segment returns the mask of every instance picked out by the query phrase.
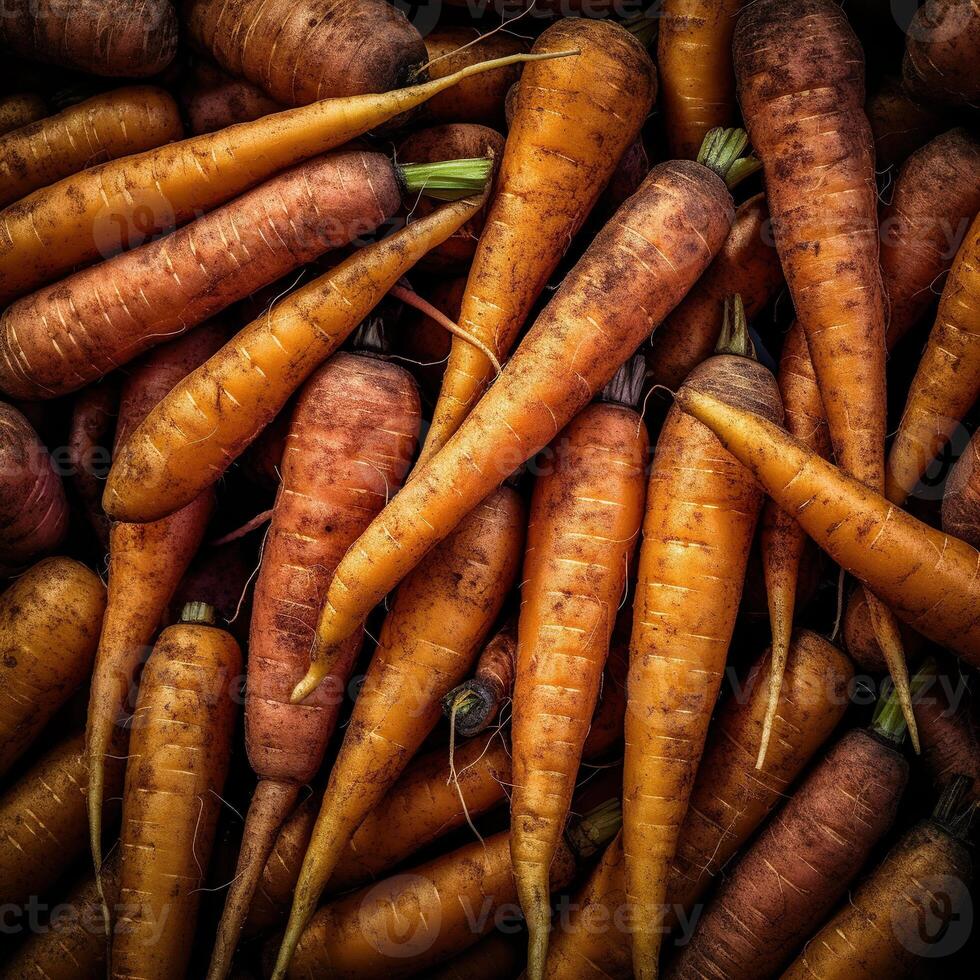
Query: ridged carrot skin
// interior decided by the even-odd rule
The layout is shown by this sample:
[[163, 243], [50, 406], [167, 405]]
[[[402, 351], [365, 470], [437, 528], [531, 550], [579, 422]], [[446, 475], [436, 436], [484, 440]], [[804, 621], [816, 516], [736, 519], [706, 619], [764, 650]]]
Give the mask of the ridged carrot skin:
[[[656, 71], [642, 43], [612, 21], [565, 18], [548, 27], [531, 48], [533, 53], [580, 49], [582, 57], [529, 64], [521, 75], [518, 99], [486, 225], [471, 266], [459, 318], [460, 325], [484, 342], [502, 362], [510, 351], [534, 303], [608, 181], [620, 157], [638, 134], [656, 94]], [[421, 459], [424, 463], [446, 444], [494, 378], [492, 364], [472, 346], [455, 337]]]
[[833, 559], [894, 610], [898, 617], [928, 638], [959, 653], [969, 664], [980, 665], [980, 551], [923, 523], [814, 454], [763, 418], [704, 393], [682, 389], [677, 403], [713, 430], [726, 448], [752, 470], [765, 492], [796, 518], [802, 527]]
[[100, 579], [85, 566], [69, 558], [49, 558], [34, 565], [0, 595], [0, 776], [5, 774], [67, 700], [86, 680], [92, 668], [106, 601], [106, 591]]
[[[733, 219], [732, 199], [723, 181], [709, 169], [687, 160], [655, 166], [642, 186], [602, 229], [532, 326], [494, 384], [443, 451], [416, 468], [407, 485], [370, 526], [341, 563], [327, 593], [318, 628], [314, 664], [329, 658], [329, 650], [361, 625], [369, 610], [421, 561], [423, 557], [520, 464], [542, 448], [603, 388], [619, 367], [681, 299], [721, 247]], [[315, 683], [320, 667], [314, 666], [302, 688]]]
[[737, 115], [734, 75], [731, 58], [732, 39], [738, 14], [746, 0], [666, 0], [657, 11], [659, 29], [657, 63], [661, 80], [661, 101], [669, 153], [672, 158], [696, 159], [707, 132], [712, 128], [731, 126]]
[[936, 284], [950, 267], [960, 244], [980, 206], [980, 142], [964, 128], [956, 128], [937, 136], [910, 156], [896, 176], [890, 202], [881, 213], [881, 271], [889, 307], [886, 343], [891, 350], [925, 314], [935, 297]]
[[38, 556], [56, 549], [67, 532], [69, 517], [68, 505], [61, 480], [56, 473], [48, 452], [28, 420], [13, 406], [0, 402], [0, 579], [12, 575]]
[[91, 98], [0, 138], [0, 207], [4, 207], [36, 190], [83, 170], [110, 160], [147, 150], [181, 138], [184, 130], [176, 103], [164, 89], [147, 86], [134, 86], [114, 90]]
[[344, 144], [467, 78], [488, 70], [530, 60], [531, 55], [518, 54], [501, 60], [472, 65], [444, 78], [387, 93], [331, 99], [271, 115], [210, 134], [204, 134], [95, 167], [37, 191], [0, 213], [0, 306], [62, 276], [73, 267], [119, 252], [130, 232], [151, 236], [170, 230], [235, 197], [287, 167]]
[[236, 706], [234, 697], [242, 666], [238, 645], [227, 632], [198, 622], [182, 622], [162, 632], [143, 672], [131, 734], [123, 804], [119, 898], [112, 940], [109, 976], [114, 980], [165, 980], [184, 975], [190, 954], [198, 903], [208, 864], [230, 756]]
[[583, 750], [597, 702], [606, 658], [642, 522], [648, 441], [645, 423], [635, 410], [610, 402], [588, 406], [555, 438], [550, 469], [536, 481], [531, 504], [522, 580], [512, 724], [514, 770], [511, 797], [511, 855], [520, 901], [529, 929], [528, 979], [542, 976], [551, 921], [549, 870], [560, 841], [570, 807]]
[[283, 407], [295, 390], [347, 337], [393, 286], [427, 251], [447, 238], [480, 208], [483, 198], [469, 198], [447, 205], [377, 243], [361, 249], [329, 272], [290, 295], [243, 329], [218, 352], [171, 391], [133, 435], [111, 468], [103, 500], [107, 515], [117, 520], [152, 521], [174, 512], [212, 485]]
[[894, 504], [903, 505], [927, 469], [980, 395], [980, 220], [980, 215], [974, 219], [954, 261], [944, 288], [936, 319], [910, 388], [901, 420], [889, 453], [886, 477], [886, 495]]
[[[200, 545], [214, 506], [214, 493], [208, 490], [182, 509], [158, 521], [146, 524], [114, 522], [109, 534], [108, 602], [91, 681], [86, 732], [89, 772], [88, 809], [92, 856], [97, 872], [101, 867], [101, 814], [103, 799], [103, 768], [108, 755], [124, 754], [129, 718], [134, 701], [134, 681], [173, 594]], [[121, 393], [114, 449], [117, 454], [134, 430], [166, 393], [219, 347], [227, 332], [223, 324], [214, 321], [152, 352], [132, 371]]]
[[[720, 685], [742, 590], [750, 548], [763, 499], [752, 473], [725, 451], [713, 434], [675, 406], [661, 431], [649, 479], [642, 543], [638, 561], [625, 726], [624, 807], [623, 837], [632, 938], [634, 971], [640, 980], [656, 977], [670, 868]], [[778, 423], [783, 419], [778, 389], [770, 372], [751, 358], [722, 353], [702, 363], [690, 374], [687, 387], [721, 392]]]
[[260, 780], [247, 813], [235, 877], [227, 895], [213, 950], [209, 978], [226, 976], [244, 919], [279, 829], [295, 804], [301, 789], [318, 771], [339, 716], [349, 675], [363, 638], [355, 632], [345, 643], [328, 680], [304, 704], [290, 704], [291, 690], [306, 671], [323, 589], [344, 552], [401, 485], [417, 446], [421, 408], [415, 380], [404, 368], [374, 356], [340, 352], [314, 374], [301, 391], [292, 418], [281, 465], [282, 481], [263, 548], [261, 570], [254, 590], [245, 709], [245, 736], [249, 762]]
[[731, 230], [721, 250], [704, 274], [654, 333], [645, 354], [651, 382], [676, 390], [698, 363], [712, 356], [721, 330], [725, 300], [736, 294], [741, 297], [747, 319], [752, 320], [781, 286], [783, 278], [778, 256], [772, 243], [768, 212], [764, 195], [760, 193], [737, 207]]
[[[78, 734], [65, 740], [46, 753], [0, 796], [0, 837], [6, 844], [0, 852], [0, 903], [22, 905], [32, 896], [46, 899], [51, 897], [50, 889], [84, 852], [88, 841], [85, 798], [87, 793], [88, 773], [83, 734]], [[118, 803], [123, 783], [123, 766], [121, 762], [107, 767], [107, 792], [116, 802], [113, 813], [118, 816]]]
[[0, 316], [0, 388], [19, 398], [52, 398], [84, 386], [154, 346], [185, 331], [322, 254], [369, 233], [397, 212], [402, 196], [394, 168], [386, 155], [356, 151], [341, 151], [304, 163], [166, 236], [75, 273], [12, 304]]
[[333, 767], [294, 896], [289, 923], [275, 972], [281, 977], [323, 890], [357, 828], [387, 793], [441, 716], [440, 699], [469, 672], [481, 644], [496, 619], [517, 576], [527, 520], [523, 502], [515, 491], [505, 486], [482, 503], [401, 585], [382, 627], [380, 641], [346, 730], [343, 744]]

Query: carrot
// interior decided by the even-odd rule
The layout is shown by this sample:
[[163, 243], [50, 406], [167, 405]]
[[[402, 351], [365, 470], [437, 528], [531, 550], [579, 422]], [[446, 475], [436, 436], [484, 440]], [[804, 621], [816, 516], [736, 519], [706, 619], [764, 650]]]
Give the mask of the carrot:
[[0, 136], [4, 135], [43, 118], [48, 115], [49, 111], [44, 99], [40, 95], [32, 94], [23, 94], [0, 97]]
[[782, 976], [786, 980], [809, 980], [816, 977], [828, 980], [875, 980], [883, 976], [898, 978], [915, 976], [944, 953], [941, 943], [948, 937], [947, 927], [960, 920], [970, 904], [973, 861], [965, 834], [969, 819], [954, 813], [962, 783], [941, 796], [933, 816], [915, 826], [889, 851], [888, 855], [839, 910], [808, 943]]
[[0, 578], [11, 575], [37, 556], [56, 549], [64, 537], [68, 526], [69, 514], [63, 486], [47, 451], [27, 419], [13, 406], [0, 402], [0, 556]]
[[935, 284], [950, 267], [973, 217], [980, 208], [980, 143], [964, 129], [957, 127], [938, 136], [911, 155], [897, 174], [890, 203], [881, 214], [881, 267], [884, 286], [889, 303], [889, 318], [886, 340], [889, 349], [893, 348], [923, 316], [933, 301]]
[[[452, 337], [437, 321], [417, 309], [406, 308], [397, 330], [390, 331], [389, 338], [393, 351], [410, 362], [428, 403], [432, 403], [437, 396], [450, 350]], [[422, 287], [424, 298], [453, 321], [457, 321], [466, 281], [465, 276], [450, 278], [441, 276]]]
[[250, 83], [230, 76], [208, 61], [198, 59], [191, 69], [181, 90], [180, 101], [188, 120], [190, 132], [196, 135], [216, 131], [231, 125], [251, 121], [282, 110], [283, 106], [267, 96], [263, 91]]
[[[76, 980], [104, 976], [106, 971], [107, 947], [105, 939], [107, 927], [102, 904], [94, 876], [90, 875], [70, 892], [65, 901], [56, 906], [47, 927], [31, 934], [0, 968], [0, 979], [5, 980]], [[102, 876], [102, 886], [112, 906], [117, 900], [119, 862], [115, 856], [107, 864]]]
[[[846, 650], [851, 657], [863, 670], [875, 673], [887, 672], [887, 667], [874, 632], [874, 628], [864, 589], [859, 587], [853, 590], [846, 605], [843, 620], [843, 637]], [[913, 659], [920, 653], [924, 642], [922, 636], [904, 624], [900, 624], [903, 647]]]
[[401, 585], [383, 625], [378, 646], [357, 701], [329, 781], [303, 864], [275, 974], [282, 976], [321, 893], [358, 826], [380, 802], [441, 716], [439, 699], [461, 679], [470, 668], [480, 644], [496, 618], [517, 575], [526, 519], [522, 501], [511, 488], [503, 488], [486, 500]]
[[82, 511], [104, 552], [108, 551], [110, 523], [101, 506], [103, 483], [111, 462], [110, 442], [118, 407], [119, 388], [112, 377], [80, 391], [73, 402], [68, 445], [69, 450], [70, 482], [81, 505]]
[[[79, 272], [58, 283], [19, 300], [0, 315], [0, 387], [22, 397], [49, 398], [78, 388], [104, 375], [162, 340], [179, 334], [320, 255], [371, 232], [397, 212], [403, 192], [418, 191], [426, 185], [445, 186], [445, 175], [431, 172], [431, 168], [395, 166], [385, 155], [354, 150], [327, 155], [296, 167], [172, 234]], [[462, 169], [482, 174], [485, 163], [445, 164], [451, 183]]]
[[[800, 630], [793, 636], [793, 655], [784, 676], [776, 722], [777, 733], [761, 774], [754, 766], [765, 720], [772, 663], [769, 653], [757, 660], [737, 696], [728, 699], [709, 733], [669, 875], [667, 921], [685, 921], [732, 855], [750, 838], [841, 718], [847, 706], [847, 689], [854, 670], [843, 655], [815, 634]], [[580, 895], [565, 931], [555, 933], [545, 975], [554, 980], [588, 980], [610, 977], [632, 977], [622, 838], [612, 844]]]
[[[546, 53], [576, 48], [583, 52], [581, 58], [534, 64], [523, 73], [493, 200], [471, 267], [459, 319], [461, 325], [493, 350], [502, 362], [571, 240], [590, 212], [619, 159], [638, 134], [656, 94], [656, 70], [642, 45], [628, 31], [609, 21], [565, 18], [548, 27], [535, 43], [531, 53]], [[427, 461], [449, 440], [493, 378], [492, 365], [482, 353], [461, 341], [455, 341], [420, 461]]]
[[[723, 451], [712, 432], [675, 408], [670, 412], [659, 437], [649, 480], [633, 612], [625, 737], [623, 841], [626, 867], [626, 888], [631, 911], [633, 965], [638, 979], [656, 976], [664, 905], [670, 868], [721, 679], [743, 585], [747, 562], [762, 497], [749, 471]], [[727, 315], [718, 354], [694, 369], [687, 383], [699, 390], [723, 390], [779, 423], [783, 415], [773, 375], [756, 361], [740, 306], [733, 319]]]
[[293, 293], [241, 331], [201, 367], [184, 379], [148, 416], [112, 465], [103, 500], [105, 512], [117, 520], [156, 520], [189, 502], [214, 482], [282, 408], [293, 392], [346, 337], [424, 253], [445, 240], [478, 210], [483, 198], [468, 198], [446, 206], [375, 244], [365, 247], [322, 276]]
[[422, 37], [402, 12], [383, 0], [300, 0], [288, 4], [253, 0], [189, 0], [183, 11], [190, 40], [232, 75], [246, 78], [283, 105], [302, 105], [328, 97], [347, 97], [396, 89], [414, 79], [427, 58]]
[[551, 917], [549, 875], [567, 817], [584, 746], [599, 695], [602, 673], [643, 517], [648, 438], [644, 422], [635, 409], [643, 386], [644, 362], [637, 356], [624, 366], [603, 393], [603, 400], [584, 409], [552, 441], [549, 467], [534, 483], [522, 580], [512, 727], [514, 770], [511, 800], [511, 855], [520, 903], [528, 926], [528, 979], [541, 978], [546, 956]]
[[[803, 327], [824, 404], [836, 458], [843, 470], [879, 492], [884, 484], [884, 450], [886, 423], [885, 360], [885, 300], [879, 264], [877, 206], [872, 135], [864, 110], [864, 59], [861, 47], [841, 8], [832, 0], [804, 0], [788, 6], [779, 0], [761, 0], [746, 7], [735, 31], [734, 56], [739, 100], [754, 147], [762, 159], [775, 243], [799, 320]], [[875, 630], [904, 706], [913, 746], [917, 737], [909, 699], [907, 669], [894, 616], [873, 596], [869, 596]]]
[[373, 355], [339, 353], [318, 370], [303, 387], [292, 417], [282, 462], [282, 479], [262, 553], [262, 566], [256, 584], [250, 635], [245, 715], [247, 756], [259, 780], [246, 816], [238, 864], [214, 945], [208, 975], [213, 980], [226, 976], [248, 907], [279, 830], [296, 803], [301, 787], [316, 775], [337, 722], [349, 674], [363, 639], [355, 633], [345, 644], [330, 678], [305, 705], [290, 705], [289, 694], [306, 669], [319, 609], [319, 597], [344, 552], [402, 484], [416, 449], [421, 413], [417, 387], [407, 370]]
[[[642, 342], [698, 278], [722, 244], [734, 216], [730, 195], [721, 178], [704, 166], [685, 160], [654, 167], [641, 189], [621, 207], [612, 221], [600, 232], [542, 312], [487, 394], [443, 451], [414, 470], [412, 479], [353, 546], [333, 577], [321, 615], [311, 669], [293, 697], [305, 696], [325, 671], [330, 649], [355, 630], [370, 610], [441, 539], [523, 461], [542, 449], [611, 378], [626, 356]], [[725, 165], [710, 161], [724, 172]]]
[[916, 701], [915, 708], [922, 735], [922, 761], [934, 787], [938, 793], [959, 774], [967, 779], [965, 794], [967, 798], [976, 801], [980, 800], [980, 715], [965, 678], [954, 676], [935, 676], [929, 686], [922, 691]]
[[818, 457], [768, 421], [708, 395], [684, 388], [678, 395], [679, 405], [714, 431], [727, 449], [753, 471], [760, 484], [779, 506], [791, 513], [818, 545], [895, 611], [900, 618], [926, 637], [954, 650], [974, 665], [980, 664], [980, 619], [976, 613], [980, 602], [980, 552], [924, 524]]
[[509, 621], [484, 648], [477, 662], [473, 677], [454, 688], [444, 698], [442, 704], [444, 713], [451, 719], [455, 732], [467, 738], [473, 737], [488, 728], [496, 718], [502, 704], [512, 698], [515, 680], [517, 639], [514, 624]]
[[951, 471], [946, 482], [942, 504], [942, 530], [980, 549], [980, 437], [975, 433], [969, 444]]
[[602, 680], [598, 707], [593, 715], [590, 728], [583, 747], [583, 760], [602, 759], [621, 746], [624, 735], [624, 723], [627, 705], [628, 649], [628, 636], [620, 640], [615, 631]]
[[976, 70], [975, 56], [980, 44], [980, 12], [972, 0], [934, 0], [927, 7], [916, 9], [906, 32], [906, 46], [903, 67], [903, 84], [910, 95], [939, 103], [958, 106], [975, 105], [980, 98], [980, 79]]
[[575, 53], [569, 49], [533, 55], [520, 54], [473, 65], [444, 78], [383, 94], [328, 99], [310, 106], [287, 110], [210, 134], [204, 134], [95, 167], [40, 190], [0, 213], [0, 305], [62, 275], [73, 267], [127, 248], [130, 235], [139, 234], [144, 240], [171, 229], [235, 197], [283, 169], [344, 144], [468, 77], [535, 58], [558, 58]]
[[0, 775], [6, 773], [68, 699], [83, 684], [91, 669], [105, 606], [105, 589], [98, 577], [82, 564], [67, 558], [51, 558], [39, 562], [17, 579], [0, 597]]
[[[768, 499], [764, 505], [760, 537], [763, 569], [772, 635], [773, 669], [770, 674], [771, 686], [767, 721], [760, 744], [758, 761], [760, 769], [768, 747], [772, 723], [777, 707], [782, 674], [787, 661], [794, 620], [801, 565], [806, 547], [806, 535], [794, 519]], [[824, 458], [829, 458], [831, 449], [825, 411], [810, 355], [805, 333], [797, 320], [791, 327], [784, 341], [777, 378], [784, 410], [784, 424], [789, 433]]]
[[182, 137], [183, 130], [177, 106], [172, 97], [162, 89], [146, 86], [117, 89], [72, 105], [55, 115], [47, 117], [0, 138], [0, 207], [4, 207], [40, 188], [98, 164], [159, 146]]
[[[497, 127], [504, 121], [504, 109], [507, 92], [519, 78], [520, 66], [515, 66], [463, 82], [450, 94], [437, 95], [427, 102], [422, 112], [426, 119], [443, 123], [477, 123]], [[514, 34], [500, 31], [484, 36], [476, 28], [439, 26], [424, 37], [427, 57], [426, 71], [431, 79], [440, 78], [482, 58], [496, 58], [527, 51], [527, 42]]]
[[[86, 733], [89, 772], [88, 811], [91, 851], [97, 874], [101, 866], [103, 783], [106, 758], [124, 752], [136, 676], [173, 594], [201, 542], [214, 505], [214, 495], [208, 491], [176, 513], [152, 524], [113, 523], [109, 536], [108, 601], [91, 684]], [[154, 405], [177, 383], [220, 345], [225, 330], [219, 322], [214, 322], [151, 353], [132, 373], [122, 388], [115, 440], [116, 454]]]
[[730, 232], [721, 250], [706, 272], [655, 332], [646, 353], [651, 382], [676, 390], [695, 366], [712, 354], [720, 333], [725, 300], [735, 294], [741, 295], [747, 317], [752, 320], [782, 285], [782, 271], [772, 242], [765, 197], [760, 193], [739, 206]]
[[[85, 805], [88, 777], [83, 734], [77, 734], [61, 742], [43, 756], [0, 796], [0, 838], [6, 843], [0, 854], [0, 904], [23, 905], [31, 897], [47, 897], [51, 888], [76, 859], [84, 853], [87, 841]], [[117, 799], [121, 791], [123, 772], [121, 764], [108, 768], [108, 791]]]
[[214, 609], [200, 602], [186, 606], [181, 622], [161, 633], [143, 671], [132, 729], [123, 804], [118, 914], [112, 937], [110, 977], [170, 978], [185, 975], [200, 893], [210, 854], [231, 748], [235, 711], [234, 690], [241, 671], [241, 655], [235, 639], [213, 625]]
[[173, 59], [177, 46], [177, 15], [170, 0], [73, 0], [68, 4], [55, 0], [6, 0], [3, 17], [0, 21], [0, 45], [28, 59], [74, 68], [97, 75], [142, 77], [160, 73]]
[[840, 899], [865, 862], [871, 850], [892, 824], [908, 778], [908, 765], [898, 749], [906, 727], [899, 710], [886, 710], [868, 730], [855, 729], [847, 733], [825, 756], [765, 828], [709, 902], [691, 938], [665, 974], [671, 980], [690, 977], [773, 978]]
[[877, 89], [867, 100], [866, 111], [873, 135], [877, 168], [881, 170], [900, 164], [913, 152], [924, 145], [944, 128], [944, 116], [933, 107], [921, 105], [910, 98], [897, 79], [887, 76], [881, 80]]
[[737, 115], [734, 78], [731, 59], [732, 41], [735, 23], [744, 0], [665, 0], [657, 12], [659, 27], [657, 63], [662, 85], [661, 99], [669, 154], [675, 158], [696, 159], [707, 132], [716, 127], [733, 125]]
[[[296, 977], [329, 975], [348, 980], [428, 974], [430, 968], [467, 948], [493, 927], [495, 910], [514, 901], [516, 893], [509, 852], [509, 834], [504, 831], [484, 841], [475, 841], [457, 850], [324, 906], [316, 913], [302, 937], [287, 976]], [[560, 844], [549, 873], [549, 885], [555, 888], [567, 885], [574, 875], [577, 859], [587, 857], [615, 833], [620, 822], [617, 800], [576, 821]]]
[[428, 972], [428, 980], [506, 980], [520, 975], [522, 963], [520, 947], [513, 937], [496, 930], [441, 967]]
[[886, 496], [894, 503], [902, 505], [980, 394], [980, 219], [979, 215], [974, 220], [956, 256], [944, 289], [936, 319], [910, 388], [901, 420], [890, 450], [886, 475]]

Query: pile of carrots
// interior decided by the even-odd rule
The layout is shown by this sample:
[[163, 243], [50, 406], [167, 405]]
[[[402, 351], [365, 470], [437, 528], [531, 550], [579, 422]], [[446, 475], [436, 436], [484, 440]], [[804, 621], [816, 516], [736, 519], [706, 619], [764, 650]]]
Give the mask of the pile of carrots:
[[904, 12], [883, 0], [659, 0], [448, 0], [441, 4], [360, 0], [7, 0], [0, 16], [0, 687], [0, 980], [299, 978], [508, 980], [871, 980], [976, 973], [974, 818], [980, 794], [980, 12], [976, 0], [935, 0]]

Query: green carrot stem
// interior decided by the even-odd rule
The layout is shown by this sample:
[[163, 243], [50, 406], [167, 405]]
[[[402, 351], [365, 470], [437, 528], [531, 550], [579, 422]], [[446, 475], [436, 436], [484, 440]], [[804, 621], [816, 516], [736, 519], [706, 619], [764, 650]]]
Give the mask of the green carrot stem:
[[761, 161], [752, 155], [742, 156], [748, 145], [748, 137], [744, 129], [717, 127], [707, 132], [697, 159], [700, 163], [720, 176], [730, 189], [761, 168]]
[[574, 853], [580, 858], [588, 858], [603, 848], [619, 831], [622, 825], [622, 803], [618, 797], [608, 800], [585, 815], [572, 821], [566, 829], [565, 836]]
[[[886, 693], [882, 694], [872, 720], [871, 730], [880, 736], [899, 744], [903, 741], [907, 730], [907, 726], [896, 688], [890, 684]], [[928, 658], [921, 666], [910, 682], [910, 690], [912, 701], [936, 675], [936, 664], [932, 658]]]
[[490, 177], [493, 162], [490, 157], [480, 158], [465, 158], [433, 162], [396, 165], [396, 169], [405, 191], [409, 193], [423, 193], [430, 197], [446, 201], [454, 201], [483, 191]]
[[741, 296], [737, 293], [725, 299], [724, 306], [722, 327], [716, 347], [715, 354], [727, 354], [741, 356], [756, 360], [756, 352], [748, 329], [744, 306]]

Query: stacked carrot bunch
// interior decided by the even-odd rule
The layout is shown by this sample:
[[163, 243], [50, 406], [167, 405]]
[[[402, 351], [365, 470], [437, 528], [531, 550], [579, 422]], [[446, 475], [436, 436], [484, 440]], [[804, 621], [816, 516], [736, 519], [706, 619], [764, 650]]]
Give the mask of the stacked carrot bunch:
[[0, 330], [0, 978], [510, 978], [888, 978], [973, 964], [971, 818], [980, 794], [980, 718], [970, 699], [980, 654], [980, 391], [980, 8], [970, 0], [936, 0], [899, 25], [884, 2], [839, 7], [834, 0], [664, 0], [649, 10], [612, 0], [411, 4], [375, 0], [7, 0], [0, 22]]

